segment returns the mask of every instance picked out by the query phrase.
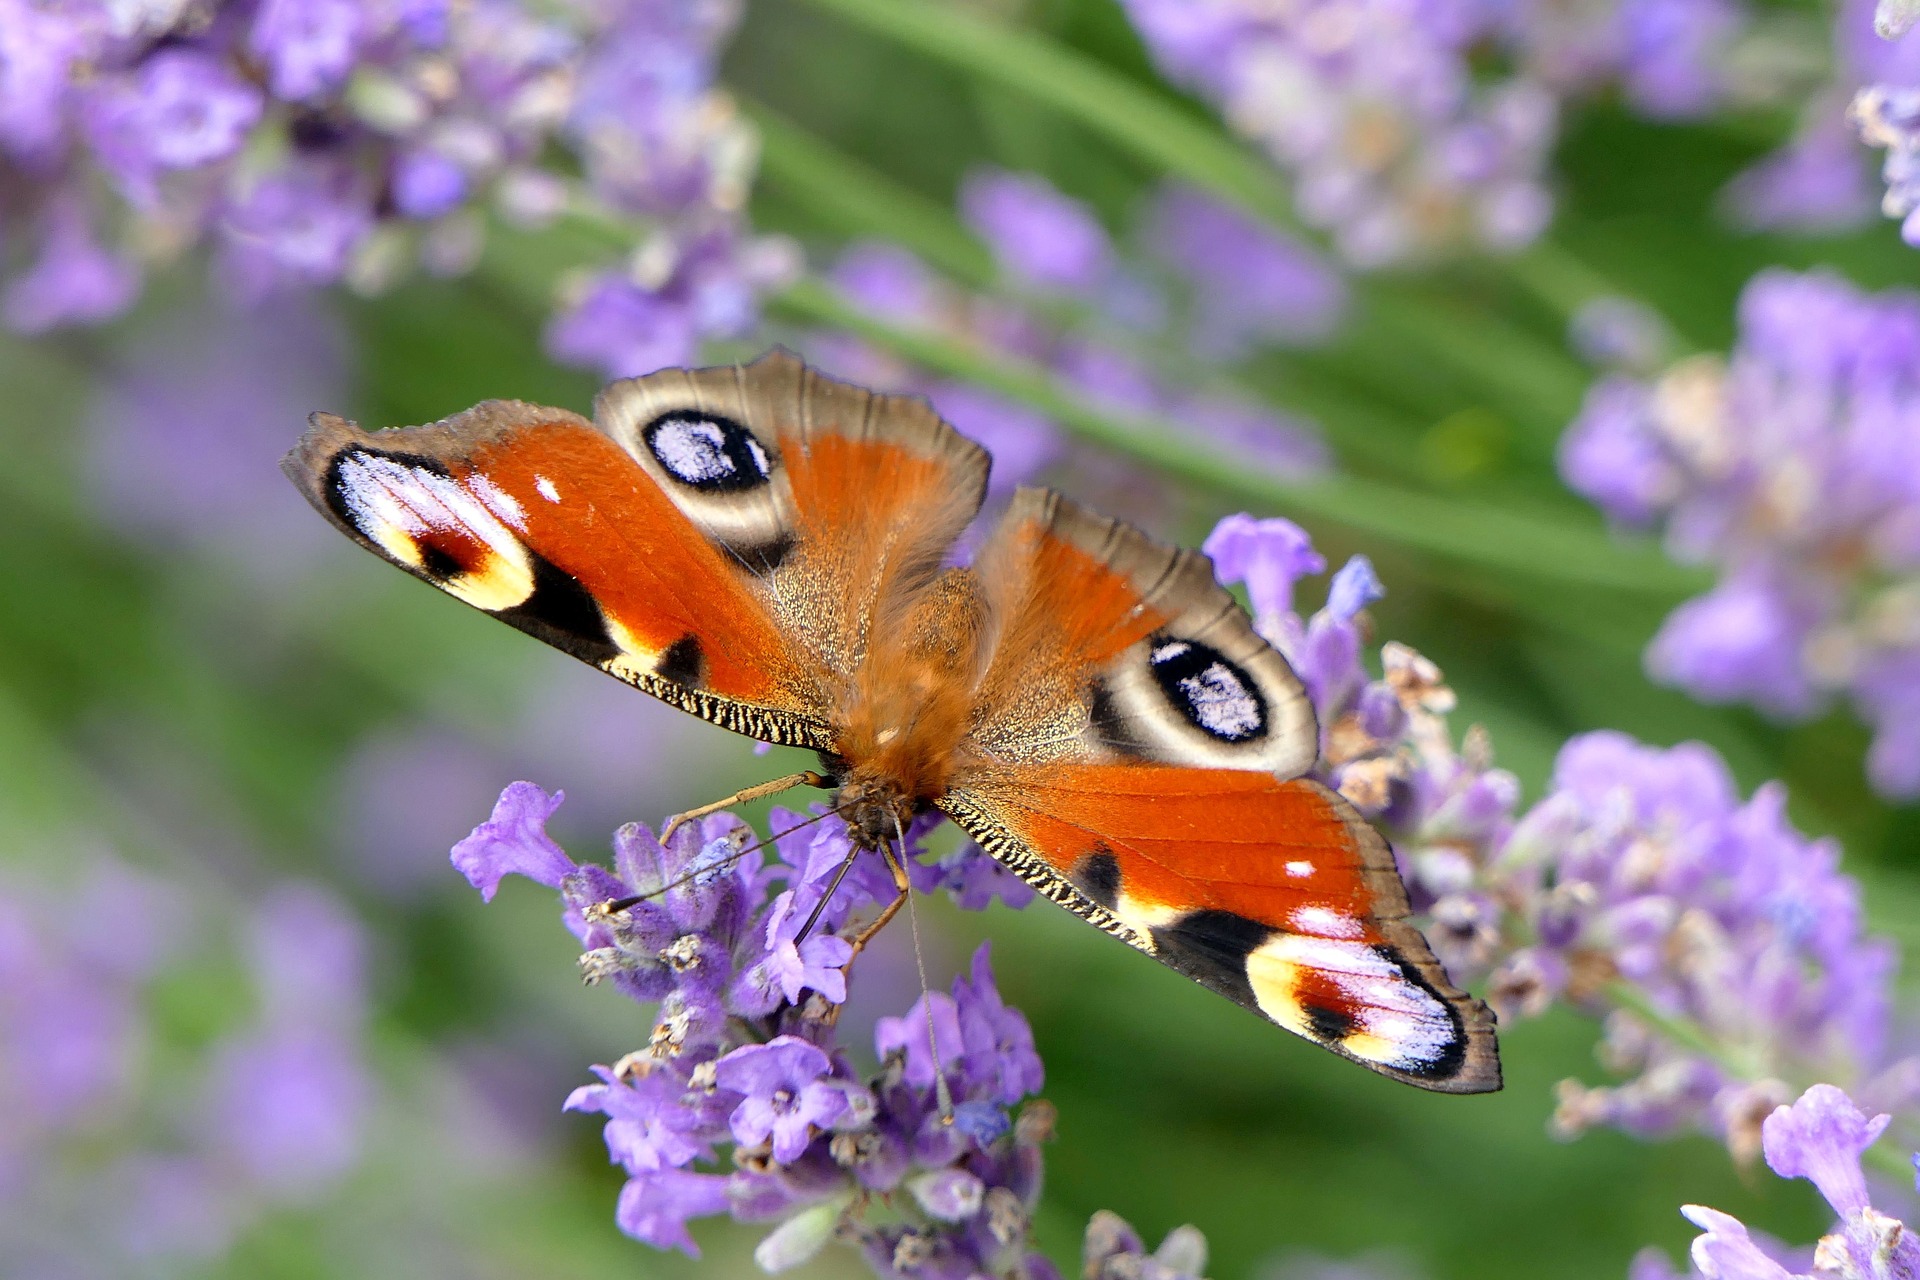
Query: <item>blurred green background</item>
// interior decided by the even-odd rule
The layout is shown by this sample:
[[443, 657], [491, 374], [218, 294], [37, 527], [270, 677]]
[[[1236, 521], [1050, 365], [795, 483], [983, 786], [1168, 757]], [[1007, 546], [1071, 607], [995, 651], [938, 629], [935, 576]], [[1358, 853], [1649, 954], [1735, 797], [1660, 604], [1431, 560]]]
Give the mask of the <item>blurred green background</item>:
[[[247, 1277], [745, 1275], [756, 1229], [703, 1224], [704, 1262], [657, 1254], [618, 1235], [598, 1122], [559, 1112], [565, 1092], [646, 1035], [644, 1013], [610, 990], [581, 989], [550, 893], [515, 881], [488, 907], [444, 863], [445, 848], [486, 815], [492, 790], [520, 776], [587, 797], [557, 821], [575, 857], [599, 858], [617, 821], [660, 817], [795, 764], [673, 714], [378, 564], [321, 527], [271, 465], [303, 425], [280, 405], [210, 470], [257, 494], [240, 505], [291, 535], [285, 562], [261, 555], [244, 523], [207, 538], [127, 518], [100, 488], [102, 397], [178, 333], [198, 286], [185, 274], [154, 289], [133, 317], [94, 334], [0, 344], [0, 805], [6, 859], [58, 884], [94, 839], [236, 904], [277, 876], [324, 881], [359, 908], [373, 935], [371, 1047], [384, 1085], [362, 1170], [322, 1203], [260, 1219], [212, 1274]], [[1031, 1017], [1060, 1119], [1038, 1235], [1069, 1272], [1088, 1215], [1112, 1208], [1152, 1239], [1186, 1221], [1208, 1234], [1216, 1278], [1250, 1277], [1302, 1248], [1338, 1257], [1385, 1248], [1432, 1277], [1619, 1277], [1642, 1245], [1684, 1251], [1680, 1203], [1708, 1203], [1796, 1241], [1825, 1228], [1809, 1187], [1732, 1169], [1722, 1147], [1699, 1137], [1649, 1146], [1606, 1130], [1563, 1145], [1546, 1136], [1556, 1080], [1596, 1076], [1595, 1026], [1563, 1011], [1503, 1035], [1506, 1092], [1472, 1099], [1421, 1095], [1312, 1051], [1049, 907], [969, 914], [929, 903], [937, 986], [989, 937], [1004, 994]], [[1316, 503], [1257, 505], [1307, 525], [1332, 563], [1364, 551], [1389, 587], [1376, 628], [1431, 655], [1461, 695], [1455, 725], [1486, 724], [1499, 756], [1536, 797], [1567, 735], [1612, 726], [1659, 745], [1699, 737], [1724, 753], [1744, 788], [1784, 777], [1801, 827], [1840, 838], [1876, 929], [1906, 942], [1920, 932], [1919, 813], [1879, 802], [1861, 780], [1865, 733], [1843, 712], [1791, 729], [1649, 684], [1639, 654], [1662, 615], [1703, 581], [1609, 535], [1553, 473], [1553, 448], [1591, 376], [1565, 349], [1565, 318], [1504, 270], [1474, 265], [1360, 279], [1352, 321], [1329, 348], [1262, 356], [1244, 371], [1251, 386], [1320, 421], [1346, 475], [1394, 481], [1457, 513], [1524, 512], [1587, 541], [1609, 584], [1569, 575], [1551, 547], [1519, 547], [1500, 564], [1431, 554]], [[958, 233], [943, 221], [961, 175], [982, 162], [1043, 172], [1121, 229], [1161, 172], [1046, 105], [802, 3], [757, 3], [728, 54], [726, 81], [769, 125], [754, 223], [797, 236], [818, 262], [851, 237]], [[1890, 224], [1827, 240], [1734, 234], [1715, 211], [1722, 186], [1787, 135], [1790, 120], [1657, 127], [1600, 104], [1568, 122], [1557, 163], [1564, 203], [1550, 247], [1521, 268], [1547, 274], [1569, 263], [1664, 312], [1687, 349], [1724, 349], [1739, 288], [1761, 266], [1833, 264], [1867, 287], [1912, 280], [1915, 260]], [[375, 426], [428, 421], [494, 395], [586, 408], [596, 385], [541, 354], [544, 301], [527, 288], [549, 246], [498, 240], [475, 276], [334, 304], [347, 341], [340, 400], [321, 405]], [[1086, 474], [1109, 511], [1191, 545], [1247, 495], [1113, 469], [1088, 445], [1052, 474], [1069, 491]], [[228, 964], [185, 965], [152, 994], [156, 1071], [234, 1023], [248, 1000]], [[1049, 0], [1024, 6], [1022, 20], [1207, 122], [1162, 86], [1111, 0]], [[369, 809], [367, 781], [424, 740], [466, 761], [439, 787], [431, 770]], [[905, 1007], [915, 993], [896, 937], [863, 977], [875, 1012]], [[809, 317], [775, 306], [764, 339], [800, 341]], [[830, 1250], [806, 1275], [856, 1274], [856, 1259]], [[210, 448], [181, 423], [150, 429]], [[91, 905], [73, 900], [71, 927], [86, 929]]]

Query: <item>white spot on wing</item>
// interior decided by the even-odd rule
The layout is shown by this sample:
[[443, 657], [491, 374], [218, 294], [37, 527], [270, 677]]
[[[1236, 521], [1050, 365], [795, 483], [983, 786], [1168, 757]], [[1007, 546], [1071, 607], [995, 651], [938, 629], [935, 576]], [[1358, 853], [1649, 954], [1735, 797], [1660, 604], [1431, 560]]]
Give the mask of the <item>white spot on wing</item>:
[[486, 475], [476, 474], [469, 478], [468, 484], [490, 511], [517, 531], [525, 532], [525, 512], [518, 500], [495, 484]]
[[552, 480], [541, 474], [535, 478], [535, 488], [547, 501], [558, 504], [561, 500], [558, 489]]
[[1113, 913], [1124, 922], [1143, 933], [1173, 924], [1185, 914], [1183, 910], [1166, 904], [1154, 903], [1132, 897], [1123, 890], [1118, 896]]
[[1364, 930], [1362, 923], [1350, 915], [1323, 907], [1308, 906], [1297, 909], [1290, 916], [1290, 926], [1298, 932], [1324, 937], [1348, 939], [1362, 937]]
[[1284, 868], [1285, 872], [1289, 877], [1302, 878], [1311, 876], [1314, 872], [1314, 866], [1310, 861], [1302, 860], [1293, 860], [1285, 863]]

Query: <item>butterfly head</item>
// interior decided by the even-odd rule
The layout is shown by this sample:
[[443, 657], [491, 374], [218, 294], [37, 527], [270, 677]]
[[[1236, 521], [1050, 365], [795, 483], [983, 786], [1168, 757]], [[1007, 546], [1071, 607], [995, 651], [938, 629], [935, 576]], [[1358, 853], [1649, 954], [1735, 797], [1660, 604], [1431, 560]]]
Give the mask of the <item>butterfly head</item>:
[[909, 790], [897, 778], [878, 773], [856, 770], [839, 791], [835, 807], [847, 824], [852, 842], [863, 848], [876, 849], [894, 841], [915, 817], [916, 803]]

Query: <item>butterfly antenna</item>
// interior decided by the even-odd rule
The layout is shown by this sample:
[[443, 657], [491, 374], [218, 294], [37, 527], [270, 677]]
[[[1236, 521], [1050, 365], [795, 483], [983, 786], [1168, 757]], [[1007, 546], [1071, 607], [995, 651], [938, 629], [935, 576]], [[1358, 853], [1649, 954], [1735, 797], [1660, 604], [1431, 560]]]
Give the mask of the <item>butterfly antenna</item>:
[[[954, 1108], [951, 1093], [941, 1062], [932, 1002], [930, 996], [914, 898], [909, 891], [907, 898], [907, 911], [925, 1012], [938, 1109], [943, 1124], [952, 1125], [954, 1117]], [[905, 871], [907, 857], [904, 834], [896, 811], [894, 817], [898, 847], [899, 866]]]
[[[713, 863], [701, 866], [682, 875], [651, 891], [598, 904], [597, 909], [608, 914], [614, 914], [655, 898], [702, 877], [735, 864], [747, 855], [765, 848], [790, 834], [830, 817], [837, 816], [840, 811], [838, 807], [830, 807], [826, 811], [791, 826], [751, 845], [742, 848]], [[847, 869], [843, 866], [833, 882], [836, 886]]]
[[840, 865], [826, 889], [814, 906], [806, 921], [795, 937], [796, 945], [808, 937], [859, 855], [863, 850], [855, 845]]

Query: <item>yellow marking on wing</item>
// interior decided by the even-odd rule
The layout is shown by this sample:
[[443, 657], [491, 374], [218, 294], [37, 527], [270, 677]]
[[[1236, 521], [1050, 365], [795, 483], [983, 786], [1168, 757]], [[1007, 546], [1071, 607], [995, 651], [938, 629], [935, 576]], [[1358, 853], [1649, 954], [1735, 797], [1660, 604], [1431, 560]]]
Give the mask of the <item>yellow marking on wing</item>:
[[489, 612], [499, 612], [525, 603], [534, 593], [534, 581], [530, 560], [522, 553], [504, 554], [490, 550], [478, 568], [449, 577], [443, 583], [444, 589], [461, 600]]

